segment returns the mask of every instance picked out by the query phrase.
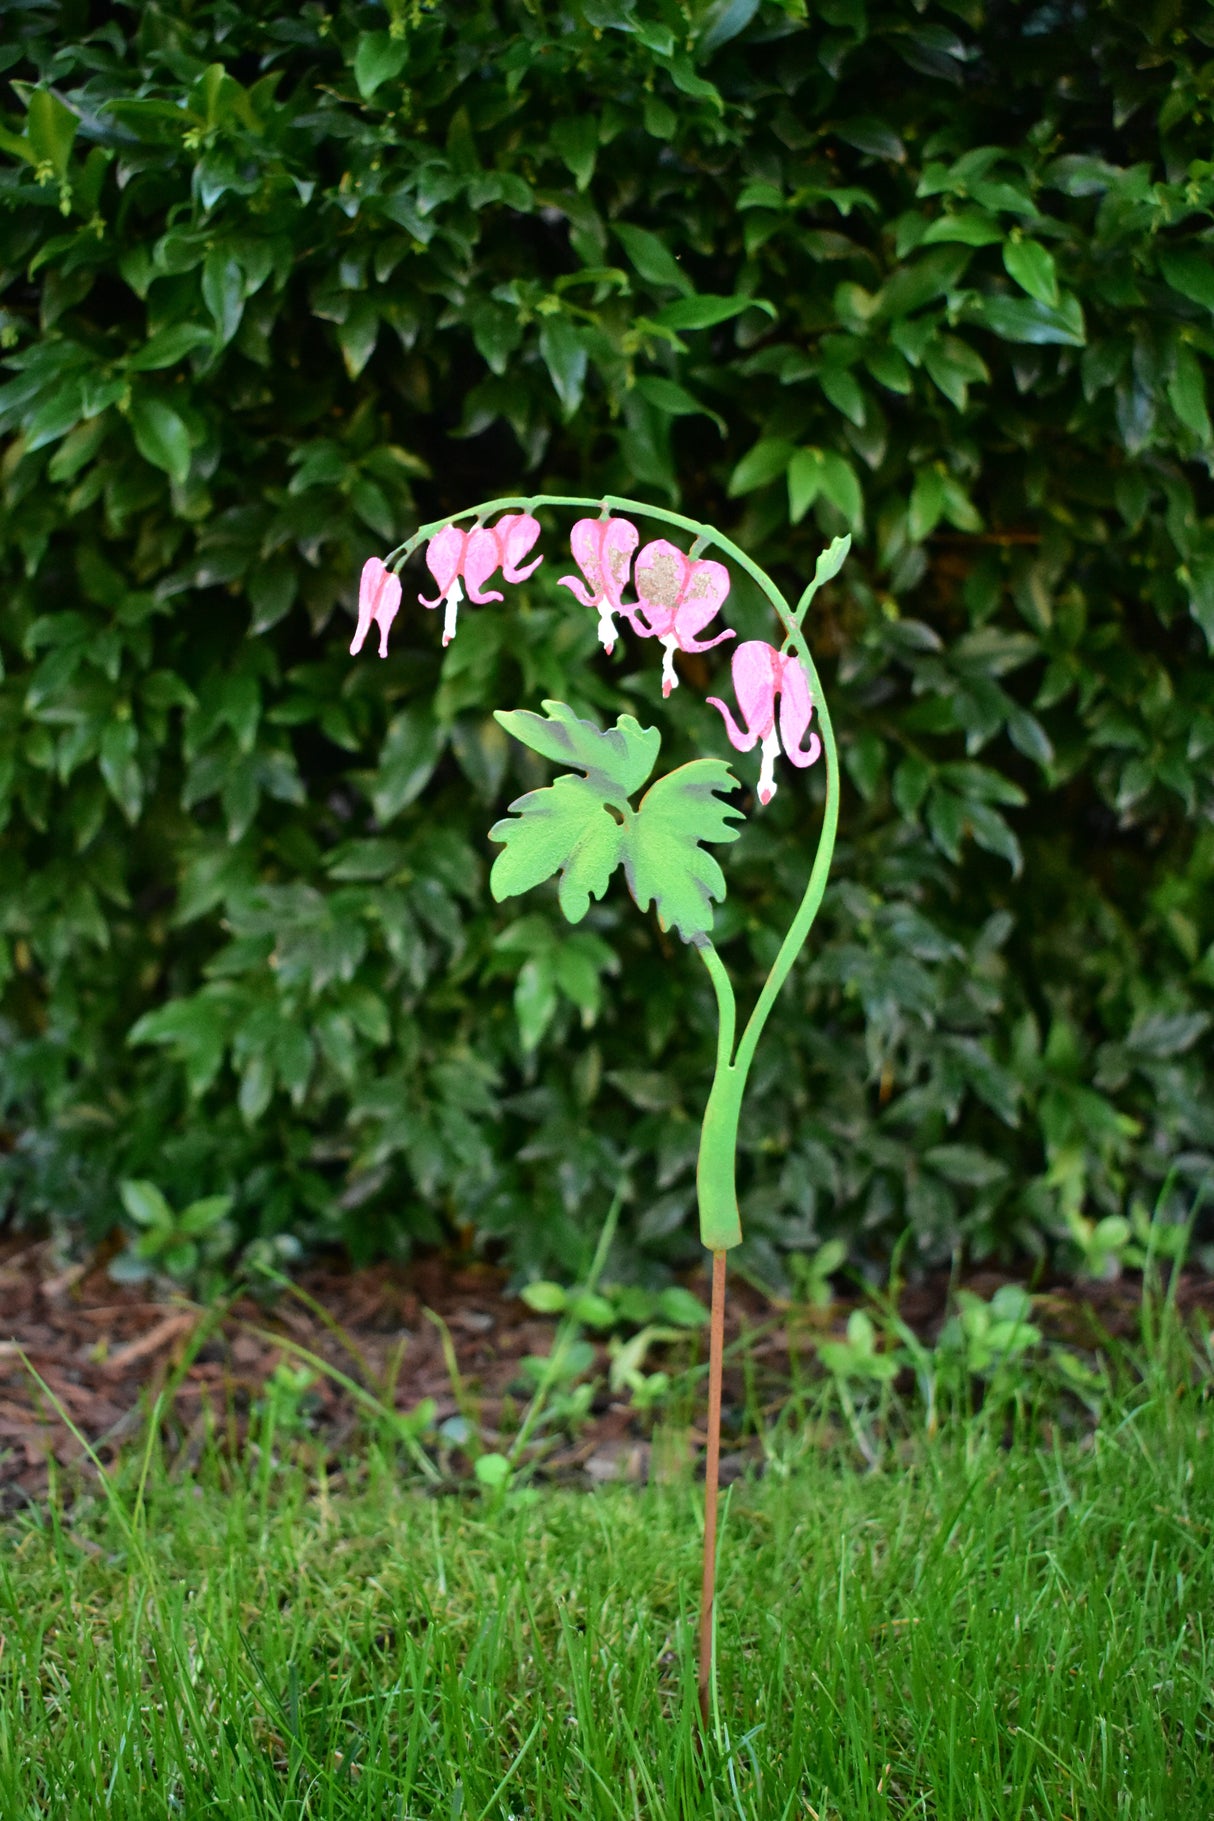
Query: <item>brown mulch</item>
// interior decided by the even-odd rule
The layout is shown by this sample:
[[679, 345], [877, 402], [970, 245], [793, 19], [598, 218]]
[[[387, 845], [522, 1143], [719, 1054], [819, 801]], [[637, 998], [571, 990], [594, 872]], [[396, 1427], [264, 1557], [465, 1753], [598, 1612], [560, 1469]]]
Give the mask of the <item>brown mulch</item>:
[[[297, 1274], [297, 1285], [329, 1316], [332, 1327], [295, 1295], [282, 1293], [271, 1305], [245, 1294], [222, 1316], [188, 1302], [165, 1284], [118, 1285], [106, 1274], [107, 1249], [65, 1267], [50, 1242], [19, 1235], [0, 1240], [0, 1518], [45, 1497], [52, 1473], [66, 1489], [96, 1475], [82, 1437], [105, 1467], [143, 1435], [155, 1398], [168, 1385], [160, 1431], [176, 1470], [189, 1470], [210, 1435], [232, 1454], [241, 1452], [267, 1381], [280, 1365], [307, 1366], [298, 1349], [314, 1354], [378, 1397], [391, 1385], [391, 1404], [402, 1414], [433, 1398], [437, 1425], [461, 1412], [472, 1415], [486, 1446], [507, 1449], [530, 1393], [520, 1362], [550, 1352], [556, 1323], [505, 1292], [506, 1270], [461, 1254], [433, 1253], [404, 1265], [351, 1269], [339, 1260], [320, 1260]], [[747, 1371], [768, 1421], [786, 1399], [795, 1361], [808, 1366], [815, 1336], [843, 1329], [851, 1305], [840, 1302], [821, 1318], [769, 1300], [733, 1273], [726, 1300], [726, 1344], [744, 1341], [724, 1372], [722, 1481], [737, 1477], [763, 1456], [757, 1438], [742, 1435]], [[608, 1349], [598, 1340], [595, 1367], [602, 1386], [576, 1434], [541, 1440], [537, 1471], [548, 1482], [588, 1485], [604, 1480], [686, 1476], [694, 1471], [704, 1445], [702, 1409], [691, 1427], [659, 1426], [607, 1391]], [[1112, 1284], [1047, 1285], [1035, 1314], [1050, 1338], [1098, 1348], [1104, 1333], [1128, 1338], [1136, 1332], [1140, 1292], [1136, 1279]], [[313, 1458], [334, 1465], [350, 1454], [367, 1419], [356, 1395], [319, 1372], [301, 1404]], [[901, 1317], [925, 1339], [933, 1341], [946, 1314], [949, 1278], [941, 1272], [902, 1290]], [[440, 1489], [467, 1486], [471, 1462], [455, 1443], [423, 1438], [440, 1471]], [[707, 1330], [668, 1350], [653, 1349], [644, 1370], [679, 1370], [706, 1358]], [[1179, 1280], [1178, 1306], [1214, 1317], [1214, 1278], [1192, 1271]], [[987, 1298], [1008, 1276], [976, 1271], [965, 1281]], [[443, 1325], [451, 1340], [461, 1384], [458, 1397], [445, 1358]], [[707, 1302], [707, 1273], [695, 1271], [684, 1284]]]

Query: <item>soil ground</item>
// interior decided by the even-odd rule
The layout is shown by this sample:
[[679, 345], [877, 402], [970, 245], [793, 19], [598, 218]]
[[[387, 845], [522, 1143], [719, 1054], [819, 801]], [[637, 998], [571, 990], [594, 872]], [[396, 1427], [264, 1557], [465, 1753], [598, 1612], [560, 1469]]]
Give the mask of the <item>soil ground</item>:
[[[181, 1377], [161, 1417], [162, 1439], [178, 1471], [198, 1460], [209, 1427], [234, 1454], [242, 1450], [267, 1381], [283, 1361], [298, 1367], [303, 1347], [377, 1394], [391, 1381], [393, 1406], [404, 1413], [432, 1397], [438, 1424], [460, 1411], [436, 1315], [450, 1334], [466, 1409], [471, 1405], [487, 1448], [508, 1444], [529, 1394], [521, 1361], [550, 1352], [556, 1323], [506, 1293], [507, 1270], [460, 1254], [435, 1252], [403, 1265], [353, 1269], [339, 1258], [321, 1259], [296, 1274], [296, 1283], [329, 1319], [284, 1292], [272, 1304], [245, 1294], [222, 1315], [189, 1302], [163, 1282], [121, 1286], [107, 1275], [105, 1250], [65, 1266], [51, 1242], [19, 1234], [0, 1239], [0, 1517], [45, 1498], [52, 1473], [66, 1490], [96, 1475], [89, 1457], [26, 1368], [23, 1353], [106, 1467], [144, 1428], [154, 1399], [171, 1375]], [[761, 1447], [744, 1423], [748, 1387], [769, 1422], [785, 1402], [796, 1363], [812, 1373], [813, 1341], [843, 1329], [854, 1300], [839, 1300], [821, 1316], [768, 1300], [734, 1273], [726, 1295], [726, 1343], [743, 1342], [724, 1372], [722, 1481], [763, 1460]], [[608, 1347], [589, 1333], [603, 1386], [574, 1437], [549, 1438], [536, 1469], [541, 1480], [586, 1486], [612, 1477], [641, 1481], [664, 1470], [655, 1450], [654, 1421], [607, 1391]], [[1137, 1333], [1140, 1284], [1130, 1276], [1112, 1284], [1037, 1284], [1035, 1318], [1049, 1338], [1092, 1350]], [[301, 1405], [313, 1459], [334, 1468], [349, 1454], [365, 1419], [356, 1395], [319, 1373]], [[899, 1313], [922, 1338], [933, 1343], [948, 1312], [949, 1276], [940, 1272], [902, 1289]], [[706, 1331], [646, 1357], [646, 1370], [678, 1369], [706, 1358]], [[1187, 1271], [1178, 1283], [1181, 1312], [1203, 1310], [1214, 1321], [1214, 1277]], [[444, 1481], [453, 1490], [467, 1484], [470, 1461], [448, 1444], [438, 1454]], [[705, 1437], [686, 1423], [676, 1438], [686, 1470], [696, 1471]], [[988, 1298], [1010, 1275], [987, 1271], [967, 1275], [966, 1286]], [[693, 1272], [682, 1281], [707, 1303], [707, 1272]], [[198, 1325], [207, 1321], [214, 1329], [198, 1346]]]

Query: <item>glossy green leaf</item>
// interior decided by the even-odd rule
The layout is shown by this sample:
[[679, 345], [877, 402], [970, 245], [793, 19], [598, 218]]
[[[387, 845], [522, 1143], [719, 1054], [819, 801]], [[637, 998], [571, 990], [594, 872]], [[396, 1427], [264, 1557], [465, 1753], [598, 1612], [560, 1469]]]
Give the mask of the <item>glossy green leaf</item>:
[[364, 101], [371, 101], [380, 87], [400, 76], [408, 61], [409, 49], [407, 36], [394, 37], [387, 31], [360, 32], [354, 60], [354, 74], [359, 93]]
[[988, 293], [980, 298], [974, 297], [967, 303], [965, 313], [968, 320], [990, 329], [1004, 340], [1033, 344], [1083, 346], [1086, 341], [1086, 329], [1082, 308], [1076, 296], [1064, 295], [1056, 309], [1035, 299]]
[[1060, 301], [1056, 267], [1052, 254], [1038, 241], [1013, 236], [1005, 241], [1003, 247], [1003, 264], [1008, 273], [1018, 285], [1032, 297], [1051, 309], [1057, 309]]
[[1160, 248], [1158, 255], [1160, 268], [1169, 286], [1182, 296], [1210, 310], [1214, 310], [1214, 248], [1189, 244], [1176, 248]]
[[544, 320], [539, 333], [540, 352], [566, 417], [571, 417], [581, 404], [587, 371], [588, 355], [584, 340], [572, 321], [564, 317], [549, 317]]
[[794, 445], [785, 438], [762, 438], [738, 463], [730, 477], [728, 491], [731, 498], [771, 483], [785, 473], [794, 454]]
[[593, 111], [586, 111], [557, 121], [551, 132], [551, 142], [562, 161], [573, 174], [579, 191], [586, 189], [594, 173], [598, 149], [598, 117]]
[[612, 229], [636, 271], [648, 282], [656, 286], [674, 288], [687, 295], [695, 291], [692, 282], [662, 240], [652, 231], [629, 223], [616, 221]]
[[57, 177], [62, 180], [67, 177], [71, 152], [78, 126], [77, 116], [51, 90], [39, 87], [30, 93], [26, 129], [30, 145], [37, 159], [50, 165]]
[[141, 455], [149, 462], [166, 473], [179, 485], [184, 483], [189, 473], [191, 454], [189, 435], [184, 422], [175, 409], [160, 398], [137, 395], [131, 403], [130, 420], [136, 444]]

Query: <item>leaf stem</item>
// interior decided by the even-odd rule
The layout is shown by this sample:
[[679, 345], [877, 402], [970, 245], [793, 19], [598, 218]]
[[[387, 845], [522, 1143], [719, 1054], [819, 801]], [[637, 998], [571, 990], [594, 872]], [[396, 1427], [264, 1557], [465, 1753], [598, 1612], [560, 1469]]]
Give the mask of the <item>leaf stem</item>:
[[716, 994], [719, 1020], [716, 1069], [718, 1073], [730, 1066], [732, 1062], [736, 1023], [736, 1000], [731, 980], [711, 940], [705, 938], [697, 946], [697, 951], [708, 972]]
[[705, 1522], [699, 1643], [698, 1689], [702, 1731], [708, 1733], [710, 1694], [715, 1663], [713, 1632], [716, 1538], [719, 1471], [725, 1286], [727, 1258], [726, 1249], [713, 1250], [708, 1423], [705, 1489]]

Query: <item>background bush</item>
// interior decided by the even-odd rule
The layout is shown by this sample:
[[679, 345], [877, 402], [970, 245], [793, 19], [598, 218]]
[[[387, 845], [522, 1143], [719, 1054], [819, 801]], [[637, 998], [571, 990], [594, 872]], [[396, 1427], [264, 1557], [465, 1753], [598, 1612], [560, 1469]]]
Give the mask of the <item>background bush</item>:
[[[592, 617], [555, 588], [570, 519], [547, 524], [544, 569], [502, 608], [469, 612], [446, 654], [409, 578], [390, 661], [347, 658], [358, 567], [436, 513], [517, 488], [637, 493], [719, 522], [795, 590], [827, 538], [849, 527], [856, 549], [811, 623], [847, 765], [841, 848], [822, 920], [759, 1050], [741, 1179], [749, 1270], [776, 1283], [785, 1253], [838, 1233], [873, 1261], [907, 1228], [919, 1260], [1080, 1244], [1087, 1222], [1168, 1192], [1185, 1212], [1214, 1150], [1209, 1080], [1214, 868], [1214, 522], [1211, 518], [1211, 15], [1197, 5], [904, 3], [608, 0], [274, 7], [257, 0], [105, 6], [73, 1], [7, 7], [0, 186], [3, 481], [0, 739], [3, 1192], [18, 1216], [77, 1222], [95, 1239], [119, 1220], [118, 1179], [153, 1179], [173, 1203], [228, 1194], [243, 1243], [343, 1240], [362, 1259], [462, 1230], [503, 1239], [517, 1270], [576, 1267], [622, 1177], [629, 1269], [654, 1276], [696, 1256], [693, 1160], [715, 1029], [708, 979], [617, 887], [574, 934], [544, 895], [493, 907], [486, 829], [535, 772], [488, 716], [553, 693], [605, 718], [626, 706], [662, 728], [669, 760], [723, 741], [704, 689], [727, 665], [702, 659], [666, 705], [645, 647], [598, 653]], [[722, 953], [751, 997], [801, 889], [823, 781], [792, 775], [729, 854]], [[730, 615], [745, 633], [768, 627], [740, 585]]]

